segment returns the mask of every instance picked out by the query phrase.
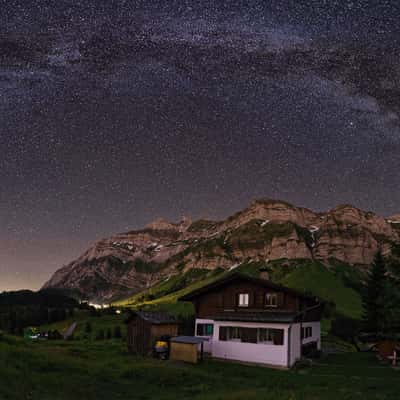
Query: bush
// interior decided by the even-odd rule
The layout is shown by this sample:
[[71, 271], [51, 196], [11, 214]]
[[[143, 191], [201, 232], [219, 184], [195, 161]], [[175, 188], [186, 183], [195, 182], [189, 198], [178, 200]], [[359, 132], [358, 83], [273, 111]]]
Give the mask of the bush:
[[122, 338], [122, 334], [120, 326], [116, 326], [114, 329], [114, 338], [118, 339]]
[[361, 326], [360, 321], [338, 314], [337, 314], [335, 319], [332, 321], [331, 328], [331, 334], [349, 342], [354, 343], [360, 332]]
[[92, 326], [90, 322], [91, 321], [87, 321], [85, 325], [85, 333], [88, 334], [92, 333]]
[[102, 329], [98, 331], [96, 335], [96, 340], [104, 340], [105, 338], [104, 330]]

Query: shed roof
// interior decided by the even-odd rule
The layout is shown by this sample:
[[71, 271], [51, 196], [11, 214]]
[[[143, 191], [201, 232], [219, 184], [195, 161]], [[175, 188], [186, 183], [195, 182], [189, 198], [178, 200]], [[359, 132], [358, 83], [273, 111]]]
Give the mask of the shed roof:
[[132, 311], [126, 321], [127, 323], [131, 321], [134, 317], [138, 317], [150, 323], [158, 325], [167, 324], [177, 324], [179, 323], [176, 318], [172, 315], [164, 312], [142, 311]]
[[210, 339], [202, 337], [186, 336], [176, 336], [178, 337], [171, 338], [170, 341], [171, 342], [177, 343], [194, 344], [200, 344]]

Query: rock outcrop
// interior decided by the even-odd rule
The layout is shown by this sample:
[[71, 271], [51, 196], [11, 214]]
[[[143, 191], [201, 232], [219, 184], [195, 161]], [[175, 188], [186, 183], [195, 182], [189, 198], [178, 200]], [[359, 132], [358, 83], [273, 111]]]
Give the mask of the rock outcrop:
[[135, 293], [171, 275], [195, 268], [213, 269], [218, 268], [226, 269], [249, 260], [268, 262], [275, 259], [286, 258], [290, 259], [303, 258], [316, 259], [328, 263], [333, 258], [349, 264], [364, 266], [370, 264], [376, 252], [380, 249], [385, 253], [390, 252], [391, 244], [400, 242], [400, 215], [385, 219], [371, 212], [366, 212], [349, 205], [342, 205], [323, 213], [317, 213], [307, 209], [294, 206], [286, 202], [266, 199], [255, 200], [248, 208], [222, 221], [200, 220], [194, 222], [185, 218], [181, 223], [172, 223], [163, 219], [159, 219], [148, 225], [144, 229], [116, 235], [98, 242], [75, 261], [57, 271], [44, 286], [78, 290], [89, 300], [103, 302]]

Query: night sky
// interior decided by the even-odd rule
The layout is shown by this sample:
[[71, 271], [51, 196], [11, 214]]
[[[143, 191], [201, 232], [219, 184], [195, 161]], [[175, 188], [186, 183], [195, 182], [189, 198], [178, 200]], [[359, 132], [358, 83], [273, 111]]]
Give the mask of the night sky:
[[72, 260], [97, 239], [141, 226], [159, 216], [178, 221], [181, 216], [222, 218], [248, 205], [252, 199], [260, 197], [280, 198], [319, 211], [345, 202], [386, 216], [400, 211], [400, 6], [397, 1], [325, 0], [212, 1], [20, 0], [0, 0], [0, 291], [24, 287], [39, 288], [55, 269]]

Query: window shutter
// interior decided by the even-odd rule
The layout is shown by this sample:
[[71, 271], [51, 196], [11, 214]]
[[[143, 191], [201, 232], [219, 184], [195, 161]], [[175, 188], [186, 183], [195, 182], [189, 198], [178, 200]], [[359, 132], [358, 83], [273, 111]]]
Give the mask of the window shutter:
[[220, 327], [219, 330], [219, 340], [222, 341], [226, 341], [227, 339], [227, 327]]
[[275, 331], [274, 329], [274, 337], [273, 335], [274, 341], [273, 339], [274, 345], [283, 345], [284, 341], [284, 330], [280, 329], [276, 329]]

